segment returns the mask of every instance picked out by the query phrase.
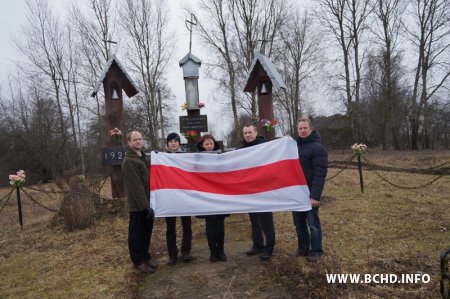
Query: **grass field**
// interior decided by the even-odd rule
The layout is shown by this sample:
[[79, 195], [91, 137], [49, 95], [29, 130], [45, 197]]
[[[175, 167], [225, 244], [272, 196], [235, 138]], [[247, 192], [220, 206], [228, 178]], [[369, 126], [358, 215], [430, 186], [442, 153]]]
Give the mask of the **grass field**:
[[[0, 213], [0, 298], [248, 298], [439, 298], [439, 255], [450, 247], [450, 176], [446, 175], [431, 185], [416, 189], [401, 189], [384, 182], [372, 171], [364, 170], [365, 192], [360, 193], [358, 172], [354, 169], [347, 169], [327, 183], [320, 212], [324, 236], [324, 256], [317, 264], [310, 264], [303, 258], [290, 256], [296, 250], [297, 242], [290, 212], [275, 213], [277, 240], [274, 257], [268, 262], [247, 258], [244, 253], [250, 243], [249, 222], [246, 215], [233, 215], [226, 220], [226, 249], [229, 259], [227, 263], [212, 264], [208, 262], [203, 220], [194, 219], [193, 254], [198, 259], [190, 264], [180, 264], [174, 267], [166, 267], [165, 232], [164, 220], [156, 219], [152, 242], [152, 254], [160, 264], [156, 274], [149, 276], [141, 275], [131, 267], [126, 243], [128, 219], [125, 213], [114, 216], [105, 216], [95, 221], [95, 225], [83, 230], [67, 232], [62, 222], [53, 220], [54, 214], [24, 199], [24, 228], [18, 226], [15, 198], [14, 196]], [[325, 275], [331, 273], [380, 274], [385, 273], [402, 274], [417, 273], [431, 275], [430, 283], [386, 284], [328, 284]], [[427, 152], [370, 153], [368, 157], [377, 164], [401, 167], [427, 168], [450, 160], [450, 152]], [[406, 187], [419, 186], [433, 179], [432, 175], [378, 172], [381, 176], [398, 185]], [[33, 191], [33, 196], [48, 207], [58, 208], [61, 201], [61, 195], [50, 195]], [[330, 154], [330, 160], [344, 160], [347, 155], [336, 152]], [[10, 189], [1, 189], [0, 199], [5, 197]], [[107, 184], [102, 192], [107, 197], [110, 188]], [[330, 177], [340, 169], [329, 169]]]

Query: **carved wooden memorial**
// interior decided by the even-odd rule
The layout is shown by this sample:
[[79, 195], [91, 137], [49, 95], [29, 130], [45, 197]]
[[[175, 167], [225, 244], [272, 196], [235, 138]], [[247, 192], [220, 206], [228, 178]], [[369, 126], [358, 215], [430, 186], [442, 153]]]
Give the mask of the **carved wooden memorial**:
[[121, 169], [121, 164], [125, 154], [126, 137], [123, 128], [123, 90], [126, 94], [130, 98], [138, 93], [138, 90], [133, 83], [131, 79], [122, 66], [114, 54], [108, 61], [101, 76], [98, 81], [96, 87], [91, 96], [96, 97], [101, 84], [103, 84], [105, 99], [105, 111], [104, 122], [106, 146], [101, 149], [101, 157], [102, 165], [111, 166], [111, 178], [112, 198], [124, 197], [123, 179]]
[[[251, 66], [249, 72], [244, 91], [252, 93], [257, 90], [259, 116], [258, 131], [258, 135], [263, 136], [268, 140], [271, 140], [275, 138], [275, 130], [273, 126], [276, 122], [274, 117], [273, 106], [272, 91], [273, 87], [280, 89], [287, 89], [281, 77], [276, 68], [273, 64], [270, 59], [261, 54], [256, 52]], [[271, 123], [265, 126], [262, 124], [269, 122]]]

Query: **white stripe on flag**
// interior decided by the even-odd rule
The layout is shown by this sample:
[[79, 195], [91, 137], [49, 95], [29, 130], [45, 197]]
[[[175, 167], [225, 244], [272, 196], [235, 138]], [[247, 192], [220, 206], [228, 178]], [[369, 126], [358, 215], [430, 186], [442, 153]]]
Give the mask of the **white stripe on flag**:
[[[186, 190], [160, 190], [152, 192], [156, 195], [151, 197], [151, 206], [154, 207], [156, 217], [189, 216], [197, 215], [230, 214], [236, 213], [257, 212], [290, 211], [306, 211], [311, 209], [309, 198], [309, 191], [307, 186], [293, 186], [272, 191], [246, 195], [224, 195], [194, 191]], [[307, 201], [301, 199], [308, 198]]]

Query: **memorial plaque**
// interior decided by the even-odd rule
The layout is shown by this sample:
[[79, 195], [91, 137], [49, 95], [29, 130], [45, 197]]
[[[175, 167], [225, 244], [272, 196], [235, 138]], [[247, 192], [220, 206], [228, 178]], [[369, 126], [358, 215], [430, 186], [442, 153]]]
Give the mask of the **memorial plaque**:
[[101, 158], [102, 164], [103, 166], [110, 165], [121, 165], [124, 158], [125, 157], [126, 147], [122, 146], [118, 146], [114, 147], [105, 147], [101, 148]]
[[186, 143], [179, 145], [185, 150], [186, 150], [187, 153], [194, 153], [198, 151], [196, 145], [196, 143]]
[[198, 115], [194, 116], [181, 116], [179, 117], [180, 123], [180, 132], [184, 133], [185, 132], [192, 130], [199, 132], [208, 132], [207, 117], [207, 115]]

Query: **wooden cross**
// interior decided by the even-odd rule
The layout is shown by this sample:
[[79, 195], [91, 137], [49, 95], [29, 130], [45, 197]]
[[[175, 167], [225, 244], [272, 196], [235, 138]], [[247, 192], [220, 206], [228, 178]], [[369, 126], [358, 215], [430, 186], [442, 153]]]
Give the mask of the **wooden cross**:
[[[106, 45], [106, 43], [113, 44], [117, 45], [117, 42], [112, 40], [111, 39], [111, 35], [109, 39], [110, 40], [102, 39], [102, 40]], [[109, 54], [110, 49], [108, 46], [107, 49], [108, 53], [106, 54]], [[109, 57], [107, 57], [107, 60], [109, 60]]]
[[193, 26], [196, 26], [197, 24], [197, 19], [194, 14], [191, 13], [190, 20], [186, 20], [185, 23], [188, 30], [189, 32], [190, 30], [190, 36], [189, 49], [189, 53], [191, 53], [192, 40], [192, 36]]
[[270, 42], [273, 40], [269, 39], [264, 39], [264, 38], [259, 40], [257, 40], [261, 42], [261, 54], [265, 55], [265, 46], [266, 42]]

